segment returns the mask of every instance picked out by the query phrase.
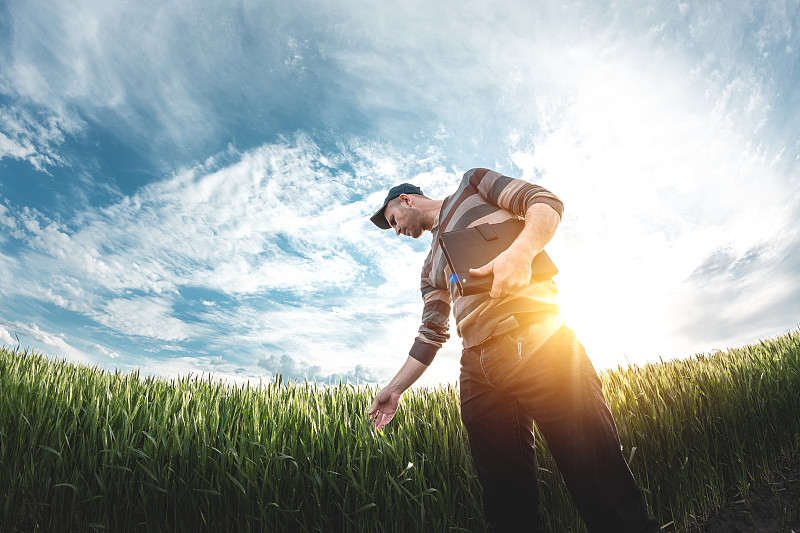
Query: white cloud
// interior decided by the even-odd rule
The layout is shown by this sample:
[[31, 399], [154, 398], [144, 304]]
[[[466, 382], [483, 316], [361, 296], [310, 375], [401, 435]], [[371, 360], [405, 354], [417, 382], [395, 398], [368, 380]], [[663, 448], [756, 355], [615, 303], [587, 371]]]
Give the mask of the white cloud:
[[119, 353], [111, 351], [102, 346], [98, 344], [91, 344], [89, 348], [111, 359], [115, 359], [119, 358]]
[[8, 156], [18, 159], [22, 159], [31, 154], [34, 150], [32, 146], [24, 146], [18, 142], [9, 138], [0, 132], [0, 158]]
[[17, 228], [17, 223], [15, 218], [9, 214], [8, 208], [4, 205], [0, 203], [0, 224], [6, 227], [0, 233], [0, 239], [6, 239], [10, 237], [19, 239], [24, 237], [25, 234]]
[[193, 379], [219, 381], [230, 384], [232, 383], [257, 385], [264, 377], [258, 366], [254, 364], [251, 368], [245, 368], [220, 356], [199, 356], [155, 357], [146, 355], [137, 358], [135, 363], [125, 363], [115, 365], [123, 371], [135, 371], [144, 376], [153, 376], [168, 379], [172, 379], [192, 377]]
[[31, 112], [6, 106], [0, 106], [0, 159], [7, 157], [27, 161], [35, 168], [40, 171], [47, 171], [47, 167], [57, 165], [64, 165], [65, 161], [58, 153], [60, 146], [64, 143], [67, 127], [57, 116], [45, 113], [40, 117], [33, 116]]
[[305, 379], [323, 384], [334, 385], [340, 382], [351, 383], [355, 385], [372, 384], [380, 381], [377, 375], [371, 368], [361, 365], [357, 365], [351, 370], [345, 373], [325, 373], [321, 366], [308, 364], [289, 355], [283, 355], [271, 355], [259, 362], [259, 365], [275, 376], [281, 375], [285, 381], [301, 380]]
[[339, 231], [339, 224], [348, 224], [362, 207], [358, 202], [348, 203], [346, 198], [358, 191], [358, 184], [351, 185], [352, 176], [319, 164], [320, 151], [308, 138], [298, 137], [297, 142], [268, 145], [242, 155], [240, 162], [212, 173], [199, 174], [191, 170], [170, 180], [147, 188], [130, 203], [109, 208], [106, 214], [115, 219], [124, 219], [137, 228], [138, 249], [146, 249], [157, 243], [158, 249], [167, 248], [180, 258], [169, 278], [173, 283], [196, 284], [229, 293], [252, 293], [270, 289], [303, 292], [346, 286], [363, 272], [363, 267], [342, 251], [342, 247], [356, 238]]
[[93, 318], [98, 322], [120, 333], [131, 336], [139, 336], [168, 341], [178, 341], [188, 339], [191, 334], [191, 328], [186, 324], [173, 316], [173, 309], [169, 302], [163, 298], [147, 297], [125, 299], [113, 299], [104, 304], [101, 309], [93, 314]]
[[50, 346], [63, 349], [68, 347], [66, 340], [66, 336], [62, 333], [54, 335], [43, 331], [34, 323], [24, 326], [22, 326], [27, 334], [32, 336], [37, 340]]
[[[4, 327], [10, 328], [20, 339], [20, 344], [25, 347], [32, 347], [39, 349], [38, 342], [46, 346], [46, 353], [53, 356], [64, 357], [73, 362], [80, 363], [88, 363], [90, 360], [85, 353], [71, 345], [67, 340], [67, 335], [63, 333], [53, 333], [41, 328], [38, 324], [32, 322], [28, 323], [13, 321], [4, 324]], [[1, 327], [0, 331], [4, 331]], [[0, 333], [0, 338], [3, 337]]]
[[284, 63], [287, 69], [302, 77], [305, 72], [305, 67], [303, 64], [303, 50], [308, 47], [308, 41], [300, 42], [293, 38], [289, 38], [286, 44], [287, 51]]
[[8, 345], [8, 346], [12, 345], [16, 345], [17, 343], [12, 337], [10, 333], [3, 328], [0, 328], [0, 344]]

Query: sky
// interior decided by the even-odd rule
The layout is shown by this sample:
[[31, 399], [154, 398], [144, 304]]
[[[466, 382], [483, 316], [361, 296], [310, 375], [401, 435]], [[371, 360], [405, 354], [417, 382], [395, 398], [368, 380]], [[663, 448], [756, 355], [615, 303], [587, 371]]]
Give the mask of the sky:
[[[307, 378], [322, 383], [382, 384], [404, 363], [420, 322], [419, 272], [430, 244], [429, 232], [417, 240], [376, 229], [367, 219], [381, 204], [388, 188], [402, 181], [417, 184], [431, 199], [449, 196], [465, 171], [480, 166], [543, 185], [566, 205], [559, 229], [546, 249], [561, 271], [556, 277], [561, 311], [598, 369], [686, 357], [742, 345], [795, 330], [800, 319], [800, 0], [666, 1], [342, 2], [5, 0], [0, 5], [0, 343], [88, 365], [165, 376], [205, 375], [235, 383]], [[460, 338], [451, 336], [418, 385], [457, 383]]]

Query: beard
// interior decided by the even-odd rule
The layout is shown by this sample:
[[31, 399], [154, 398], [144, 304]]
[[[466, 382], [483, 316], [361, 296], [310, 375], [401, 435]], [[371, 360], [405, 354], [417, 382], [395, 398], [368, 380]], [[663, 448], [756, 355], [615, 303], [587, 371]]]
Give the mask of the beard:
[[421, 237], [424, 232], [424, 229], [420, 227], [416, 228], [409, 228], [408, 232], [411, 237], [415, 239]]
[[425, 229], [423, 217], [422, 213], [416, 211], [412, 211], [408, 217], [406, 226], [404, 228], [408, 235], [415, 239], [420, 237], [424, 233]]

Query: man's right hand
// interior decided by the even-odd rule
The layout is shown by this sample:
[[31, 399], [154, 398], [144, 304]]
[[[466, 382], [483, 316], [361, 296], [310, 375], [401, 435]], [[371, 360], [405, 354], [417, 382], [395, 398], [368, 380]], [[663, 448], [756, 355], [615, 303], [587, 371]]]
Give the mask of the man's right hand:
[[398, 408], [400, 398], [403, 394], [389, 387], [385, 387], [375, 396], [373, 404], [368, 414], [373, 421], [376, 429], [380, 430], [392, 420]]
[[368, 413], [370, 417], [374, 422], [376, 429], [380, 430], [392, 420], [398, 408], [400, 399], [404, 391], [408, 389], [424, 372], [427, 366], [409, 355], [405, 363], [394, 377], [375, 397], [372, 407]]

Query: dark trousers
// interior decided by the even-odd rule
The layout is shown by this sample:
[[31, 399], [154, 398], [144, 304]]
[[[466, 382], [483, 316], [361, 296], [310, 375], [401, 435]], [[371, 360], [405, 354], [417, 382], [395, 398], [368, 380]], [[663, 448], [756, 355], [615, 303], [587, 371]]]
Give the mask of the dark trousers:
[[622, 454], [616, 426], [606, 404], [597, 374], [573, 331], [562, 325], [542, 339], [536, 327], [524, 327], [464, 351], [461, 360], [460, 386], [462, 419], [468, 433], [474, 462], [484, 494], [484, 507], [487, 519], [499, 531], [544, 531], [539, 507], [539, 492], [533, 428], [533, 420], [544, 437], [579, 511], [590, 533], [640, 533], [660, 531], [655, 518], [648, 515], [644, 498]]

